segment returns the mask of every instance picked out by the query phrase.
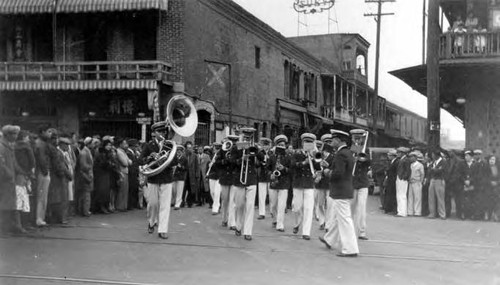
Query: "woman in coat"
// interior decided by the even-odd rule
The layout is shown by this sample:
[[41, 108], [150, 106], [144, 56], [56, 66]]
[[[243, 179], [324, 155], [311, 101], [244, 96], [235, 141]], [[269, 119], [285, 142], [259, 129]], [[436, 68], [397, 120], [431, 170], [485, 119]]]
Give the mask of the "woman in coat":
[[113, 186], [112, 179], [116, 168], [115, 161], [113, 157], [112, 148], [112, 144], [110, 140], [103, 140], [101, 146], [96, 153], [94, 161], [94, 201], [95, 209], [100, 212], [105, 214], [109, 214], [109, 205], [110, 201], [111, 189]]
[[499, 221], [499, 215], [500, 189], [500, 176], [498, 164], [496, 157], [492, 155], [488, 159], [489, 167], [488, 176], [488, 183], [487, 183], [483, 193], [484, 197], [484, 209], [487, 219], [490, 220]]
[[68, 215], [69, 199], [68, 195], [69, 191], [69, 183], [73, 178], [71, 169], [71, 160], [68, 153], [70, 143], [72, 142], [67, 138], [63, 137], [58, 139], [58, 145], [53, 154], [51, 164], [52, 166], [50, 174], [50, 181], [48, 201], [51, 211], [51, 221], [54, 223], [59, 223], [66, 224], [68, 221]]
[[87, 217], [91, 215], [90, 209], [90, 205], [91, 193], [94, 187], [93, 160], [91, 150], [87, 147], [83, 141], [79, 141], [79, 155], [77, 160], [77, 164], [75, 170], [75, 178], [76, 200], [77, 201], [76, 208], [77, 212], [82, 215]]

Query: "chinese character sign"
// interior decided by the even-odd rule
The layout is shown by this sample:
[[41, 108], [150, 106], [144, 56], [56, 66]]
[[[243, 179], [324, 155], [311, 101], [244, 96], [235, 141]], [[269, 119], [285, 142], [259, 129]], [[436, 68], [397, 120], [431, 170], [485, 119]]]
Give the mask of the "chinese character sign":
[[134, 113], [134, 101], [131, 99], [112, 99], [109, 104], [109, 113], [112, 115], [133, 115]]

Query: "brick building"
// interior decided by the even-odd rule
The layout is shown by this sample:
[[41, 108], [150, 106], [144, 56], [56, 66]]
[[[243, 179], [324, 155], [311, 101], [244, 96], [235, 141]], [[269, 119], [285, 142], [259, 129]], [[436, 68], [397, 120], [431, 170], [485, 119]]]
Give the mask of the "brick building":
[[[148, 120], [165, 119], [165, 105], [173, 94], [185, 94], [192, 98], [198, 113], [199, 125], [194, 137], [187, 138], [201, 145], [220, 140], [229, 133], [237, 133], [242, 126], [252, 126], [258, 130], [258, 136], [272, 137], [281, 132], [287, 134], [297, 145], [299, 133], [307, 130], [321, 135], [333, 126], [348, 130], [352, 128], [371, 128], [376, 134], [385, 132], [385, 99], [380, 97], [373, 101], [373, 91], [367, 84], [367, 58], [369, 43], [357, 34], [324, 35], [315, 38], [324, 42], [318, 50], [311, 47], [309, 37], [287, 39], [232, 1], [218, 0], [103, 0], [101, 5], [92, 5], [93, 1], [69, 0], [42, 0], [29, 3], [21, 0], [5, 0], [0, 3], [0, 107], [0, 124], [13, 123], [20, 124], [23, 128], [34, 129], [37, 124], [45, 122], [69, 132], [75, 131], [81, 135], [108, 134], [139, 138], [144, 137]], [[374, 107], [378, 110], [377, 126], [373, 126]], [[333, 55], [325, 54], [326, 50], [333, 51]]]

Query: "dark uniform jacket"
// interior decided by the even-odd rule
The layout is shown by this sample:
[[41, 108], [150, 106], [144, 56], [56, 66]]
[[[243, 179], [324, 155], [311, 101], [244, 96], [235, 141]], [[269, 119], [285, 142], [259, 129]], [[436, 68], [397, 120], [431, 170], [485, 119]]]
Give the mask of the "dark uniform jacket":
[[[216, 164], [218, 165], [217, 170], [217, 175], [219, 178], [219, 183], [224, 186], [229, 186], [233, 185], [233, 171], [236, 167], [234, 163], [229, 159], [227, 159], [226, 152], [222, 151], [220, 151], [216, 160]], [[233, 149], [237, 148], [233, 145]], [[239, 176], [239, 168], [238, 170], [238, 178]], [[227, 150], [231, 153], [232, 150]]]
[[270, 176], [272, 171], [271, 170], [269, 160], [269, 155], [266, 160], [266, 156], [264, 151], [259, 151], [257, 155], [257, 158], [260, 163], [261, 167], [258, 168], [258, 181], [261, 182], [269, 182], [271, 181]]
[[[318, 183], [315, 184], [315, 188], [319, 190], [329, 190], [330, 188], [330, 179], [326, 177], [323, 175], [321, 179]], [[334, 156], [333, 154], [329, 154], [328, 157], [324, 158], [324, 160], [330, 165], [328, 166], [332, 166], [334, 158]], [[318, 169], [318, 167], [316, 163], [314, 163], [315, 169]]]
[[411, 163], [408, 157], [409, 156], [404, 155], [399, 161], [397, 168], [397, 177], [401, 180], [409, 181], [411, 174]]
[[179, 157], [177, 157], [178, 161], [177, 165], [175, 165], [174, 177], [174, 181], [184, 181], [186, 180], [188, 164], [187, 166], [187, 160], [185, 156], [183, 155]]
[[335, 156], [331, 167], [330, 180], [330, 197], [334, 199], [353, 199], [352, 173], [354, 164], [354, 159], [351, 151], [345, 146], [341, 146], [338, 150]]
[[291, 180], [290, 178], [292, 174], [291, 169], [291, 156], [287, 154], [279, 155], [274, 154], [270, 156], [268, 161], [270, 168], [273, 172], [276, 168], [278, 158], [280, 163], [284, 168], [280, 172], [280, 176], [270, 183], [270, 188], [278, 190], [287, 190], [290, 188]]
[[358, 161], [356, 164], [356, 168], [354, 172], [353, 183], [353, 188], [355, 189], [368, 188], [369, 184], [368, 172], [371, 164], [370, 160], [365, 160], [367, 161]]
[[[239, 150], [236, 148], [231, 149], [231, 155], [230, 162], [235, 166], [232, 173], [233, 181], [233, 185], [240, 187], [255, 185], [258, 183], [257, 168], [260, 167], [260, 163], [255, 156], [251, 156], [248, 161], [248, 168], [246, 181], [245, 185], [241, 183], [241, 174], [242, 164], [245, 163], [246, 168], [246, 164], [243, 160], [243, 154], [244, 150]], [[248, 153], [248, 150], [245, 152]]]
[[308, 158], [307, 154], [302, 151], [297, 151], [299, 152], [294, 153], [292, 157], [292, 161], [293, 179], [292, 185], [294, 189], [298, 188], [299, 189], [312, 189], [314, 186], [314, 180], [309, 163], [303, 164], [304, 161], [307, 162]]
[[214, 161], [211, 167], [210, 168], [210, 163], [208, 166], [210, 170], [208, 173], [207, 178], [209, 179], [218, 180], [220, 171], [219, 168], [222, 167], [221, 162], [222, 162], [222, 158], [221, 156], [223, 152], [222, 150], [219, 150], [215, 152], [214, 157], [213, 156], [211, 162]]
[[[174, 166], [178, 163], [176, 155], [170, 164], [170, 165], [166, 167], [163, 171], [156, 175], [147, 177], [148, 183], [159, 184], [165, 184], [172, 183], [173, 181]], [[153, 153], [159, 153], [159, 146], [154, 140], [144, 145], [139, 161], [145, 164], [150, 163], [153, 159], [149, 157]]]

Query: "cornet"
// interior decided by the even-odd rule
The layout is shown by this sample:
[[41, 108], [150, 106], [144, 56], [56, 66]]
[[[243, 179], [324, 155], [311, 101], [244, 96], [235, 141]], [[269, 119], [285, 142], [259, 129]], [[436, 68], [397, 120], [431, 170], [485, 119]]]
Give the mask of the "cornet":
[[[196, 109], [190, 99], [183, 95], [177, 95], [172, 97], [167, 105], [167, 112], [166, 123], [173, 131], [181, 136], [188, 137], [194, 134], [198, 125], [198, 121]], [[162, 172], [165, 168], [169, 166], [176, 155], [177, 151], [177, 146], [174, 140], [167, 140], [160, 136], [160, 148], [158, 154], [153, 155], [154, 161], [151, 162], [139, 168], [140, 173], [147, 177], [155, 176]]]

